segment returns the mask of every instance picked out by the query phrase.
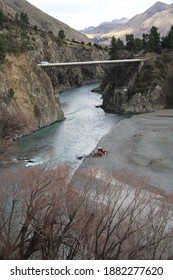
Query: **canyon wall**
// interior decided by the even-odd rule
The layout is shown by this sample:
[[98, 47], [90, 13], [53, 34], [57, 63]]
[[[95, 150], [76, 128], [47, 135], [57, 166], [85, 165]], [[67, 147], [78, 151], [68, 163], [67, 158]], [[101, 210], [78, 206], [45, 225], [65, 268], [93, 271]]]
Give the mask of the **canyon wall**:
[[123, 66], [119, 68], [117, 67], [112, 68], [112, 71], [109, 70], [102, 83], [100, 88], [103, 95], [103, 102], [102, 106], [105, 111], [113, 113], [143, 113], [155, 111], [166, 108], [173, 108], [173, 52], [165, 52], [161, 54], [147, 53], [145, 56], [146, 60], [142, 68], [130, 66], [124, 67]]

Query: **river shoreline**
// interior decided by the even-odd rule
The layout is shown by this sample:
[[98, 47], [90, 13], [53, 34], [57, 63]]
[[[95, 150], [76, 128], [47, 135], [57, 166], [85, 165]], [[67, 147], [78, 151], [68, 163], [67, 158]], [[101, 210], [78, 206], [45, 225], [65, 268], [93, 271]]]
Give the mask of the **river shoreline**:
[[167, 195], [168, 194], [173, 193], [173, 121], [173, 109], [166, 109], [160, 111], [132, 116], [130, 119], [125, 119], [114, 125], [110, 132], [103, 137], [99, 142], [99, 146], [102, 146], [108, 150], [108, 154], [100, 158], [87, 157], [79, 167], [78, 172], [86, 170], [96, 169], [105, 176], [106, 173], [128, 174], [134, 178], [145, 178], [149, 187], [157, 190], [163, 194]]
[[[91, 92], [92, 88], [98, 84], [89, 84], [82, 87], [76, 88], [62, 93], [60, 99], [65, 117], [64, 121], [54, 123], [49, 126], [40, 129], [27, 136], [22, 137], [16, 141], [14, 145], [5, 151], [5, 153], [0, 156], [0, 161], [1, 167], [9, 168], [15, 166], [16, 168], [21, 165], [32, 168], [38, 165], [43, 165], [48, 168], [63, 165], [70, 165], [72, 169], [77, 169], [82, 162], [76, 158], [79, 156], [88, 155], [94, 149], [101, 137], [109, 131], [114, 123], [122, 119], [122, 116], [112, 115], [108, 115], [100, 108], [98, 108], [101, 103], [101, 97], [99, 94]], [[26, 163], [25, 159], [31, 160], [33, 162]]]

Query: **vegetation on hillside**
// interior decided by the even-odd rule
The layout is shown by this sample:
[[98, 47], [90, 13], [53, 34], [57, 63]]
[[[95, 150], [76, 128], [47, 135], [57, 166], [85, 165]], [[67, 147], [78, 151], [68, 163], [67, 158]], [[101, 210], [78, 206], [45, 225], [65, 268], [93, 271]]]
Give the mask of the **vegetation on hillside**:
[[152, 53], [154, 54], [149, 54], [150, 58], [145, 63], [141, 70], [136, 76], [134, 85], [129, 89], [128, 95], [129, 99], [136, 93], [140, 93], [146, 95], [146, 92], [152, 92], [156, 87], [158, 85], [163, 88], [165, 97], [165, 107], [168, 108], [172, 108], [173, 106], [173, 88], [172, 77], [173, 73], [172, 69], [173, 61], [173, 55], [172, 51], [168, 52], [162, 51], [162, 53], [158, 55], [159, 54]]
[[126, 37], [126, 41], [125, 45], [124, 43], [121, 39], [117, 39], [113, 36], [111, 40], [111, 43], [109, 52], [111, 59], [115, 59], [118, 58], [118, 51], [121, 50], [126, 50], [135, 53], [142, 51], [142, 50], [146, 52], [152, 52], [161, 53], [162, 48], [163, 49], [172, 49], [173, 47], [173, 26], [171, 26], [170, 30], [167, 35], [161, 38], [159, 33], [157, 27], [153, 26], [148, 34], [144, 33], [142, 35], [142, 39], [138, 38], [135, 38], [133, 34], [127, 34]]
[[8, 18], [4, 15], [2, 11], [0, 11], [0, 27], [1, 31], [0, 36], [0, 62], [3, 63], [5, 59], [6, 54], [9, 53], [13, 53], [15, 54], [24, 52], [33, 49], [33, 46], [28, 35], [29, 21], [27, 14], [23, 12], [20, 13], [20, 15], [17, 13], [14, 20], [12, 20]]
[[53, 41], [57, 43], [57, 47], [65, 43], [80, 45], [86, 48], [90, 47], [94, 47], [102, 50], [102, 47], [97, 44], [92, 45], [91, 42], [85, 45], [84, 41], [80, 42], [74, 40], [70, 41], [65, 38], [65, 34], [64, 30], [59, 30], [58, 35], [59, 36], [55, 36], [52, 31], [47, 32], [41, 30], [36, 26], [31, 26], [29, 20], [28, 15], [24, 12], [16, 13], [15, 17], [13, 20], [4, 15], [0, 9], [0, 31], [1, 29], [0, 36], [0, 63], [4, 63], [5, 59], [7, 53], [11, 53], [18, 54], [31, 50], [35, 50], [35, 44], [34, 39], [32, 35], [34, 31], [44, 37], [48, 34]]

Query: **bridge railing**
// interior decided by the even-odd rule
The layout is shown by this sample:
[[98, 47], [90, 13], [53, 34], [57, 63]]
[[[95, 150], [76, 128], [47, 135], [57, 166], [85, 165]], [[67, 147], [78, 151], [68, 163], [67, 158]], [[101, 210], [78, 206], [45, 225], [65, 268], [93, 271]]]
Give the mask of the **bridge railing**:
[[57, 62], [53, 63], [43, 62], [38, 64], [38, 66], [43, 67], [63, 66], [72, 66], [89, 65], [101, 65], [114, 64], [118, 65], [123, 64], [134, 64], [139, 63], [143, 64], [146, 59], [142, 59], [142, 58], [140, 59], [130, 59], [116, 60], [112, 60], [94, 61], [88, 61], [70, 62]]

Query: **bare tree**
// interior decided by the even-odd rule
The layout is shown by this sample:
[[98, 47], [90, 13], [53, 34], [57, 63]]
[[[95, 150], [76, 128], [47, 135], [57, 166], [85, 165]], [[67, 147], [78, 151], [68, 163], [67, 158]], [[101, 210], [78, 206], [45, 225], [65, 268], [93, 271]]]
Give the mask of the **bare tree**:
[[0, 154], [5, 151], [8, 147], [14, 140], [18, 136], [25, 130], [26, 125], [27, 121], [22, 112], [19, 112], [21, 111], [11, 113], [7, 110], [4, 109], [0, 111]]
[[83, 174], [77, 176], [78, 180], [78, 185], [76, 180], [69, 181], [68, 177], [70, 172], [67, 167], [62, 167], [54, 170], [37, 168], [28, 170], [22, 170], [20, 177], [8, 174], [8, 178], [4, 178], [0, 183], [1, 193], [0, 213], [1, 217], [0, 224], [0, 259], [7, 259], [123, 259], [172, 259], [173, 233], [173, 220], [171, 204], [167, 199], [161, 199], [160, 195], [141, 188], [133, 188], [126, 185], [121, 185], [110, 175], [104, 182], [100, 180], [87, 179]]
[[26, 120], [24, 118], [23, 114], [20, 112], [16, 113], [18, 112], [12, 114], [6, 110], [2, 110], [0, 113], [0, 135], [1, 139], [6, 139], [13, 138], [15, 134], [20, 132], [24, 129]]

